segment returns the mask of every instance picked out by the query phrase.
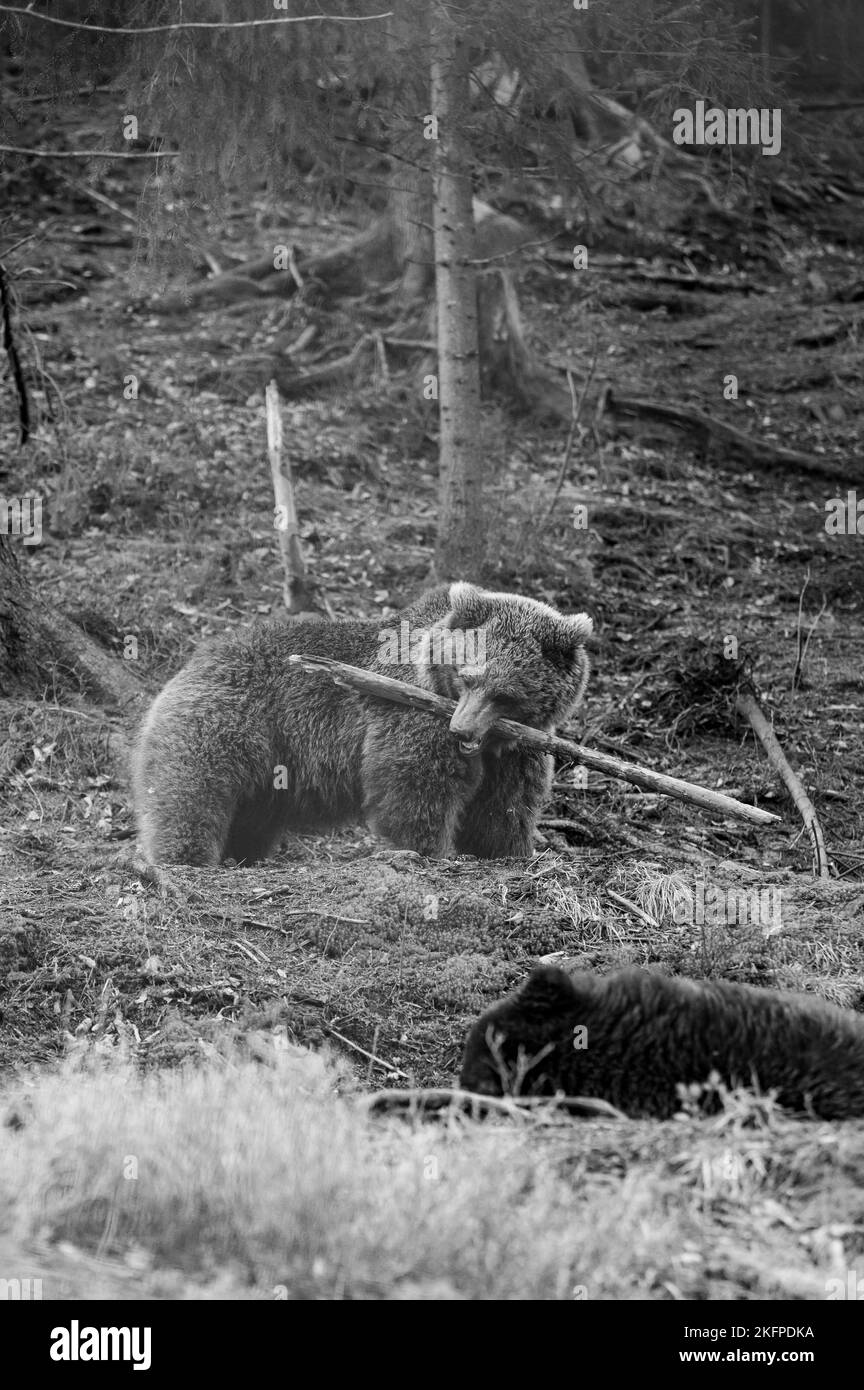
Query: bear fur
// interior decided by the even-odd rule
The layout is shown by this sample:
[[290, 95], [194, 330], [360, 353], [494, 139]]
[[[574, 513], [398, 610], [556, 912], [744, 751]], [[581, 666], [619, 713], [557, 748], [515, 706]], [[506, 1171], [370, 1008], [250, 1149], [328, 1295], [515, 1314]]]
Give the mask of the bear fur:
[[523, 1094], [580, 1096], [604, 1099], [632, 1117], [669, 1117], [682, 1108], [676, 1087], [707, 1082], [714, 1071], [727, 1086], [754, 1086], [763, 1092], [776, 1089], [779, 1104], [831, 1120], [864, 1115], [864, 1017], [814, 997], [723, 982], [696, 982], [629, 968], [602, 978], [544, 967], [535, 969], [520, 990], [485, 1012], [468, 1033], [460, 1081], [467, 1091], [496, 1096], [512, 1092], [515, 1081]]
[[[146, 715], [133, 756], [132, 784], [142, 850], [149, 862], [215, 865], [227, 858], [248, 863], [272, 853], [285, 831], [325, 830], [360, 818], [395, 845], [435, 857], [461, 852], [487, 857], [531, 856], [536, 820], [550, 792], [552, 759], [541, 751], [507, 741], [490, 732], [492, 721], [503, 716], [549, 732], [570, 715], [584, 693], [589, 667], [583, 644], [593, 628], [587, 615], [564, 616], [545, 604], [522, 596], [485, 591], [461, 582], [426, 592], [416, 604], [388, 622], [270, 623], [203, 648], [160, 692]], [[389, 702], [375, 702], [288, 663], [292, 653], [325, 656], [401, 679], [458, 701], [451, 722]]]

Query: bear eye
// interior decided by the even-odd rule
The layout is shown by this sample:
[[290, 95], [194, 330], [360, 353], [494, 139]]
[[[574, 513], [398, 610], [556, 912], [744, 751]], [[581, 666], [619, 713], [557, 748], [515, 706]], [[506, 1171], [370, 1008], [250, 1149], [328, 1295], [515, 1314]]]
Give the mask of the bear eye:
[[522, 710], [518, 703], [511, 698], [504, 695], [497, 695], [493, 697], [496, 712], [500, 717], [513, 719], [521, 722], [522, 716]]

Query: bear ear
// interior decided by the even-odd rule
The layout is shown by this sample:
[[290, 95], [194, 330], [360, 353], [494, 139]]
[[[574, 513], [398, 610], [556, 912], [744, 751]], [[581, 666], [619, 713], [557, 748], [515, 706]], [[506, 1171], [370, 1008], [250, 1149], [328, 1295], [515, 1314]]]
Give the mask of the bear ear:
[[536, 967], [518, 992], [518, 998], [520, 1003], [541, 1008], [545, 1011], [556, 1012], [572, 1007], [577, 998], [577, 992], [572, 979], [563, 971], [553, 967]]
[[466, 606], [480, 598], [481, 591], [478, 587], [465, 581], [457, 581], [450, 584], [449, 589], [449, 600], [452, 608], [457, 609], [462, 606]]
[[572, 669], [580, 649], [593, 633], [593, 624], [590, 617], [585, 613], [566, 617], [560, 617], [549, 632], [545, 633], [542, 642], [542, 653], [544, 658], [561, 670], [568, 671]]
[[552, 640], [544, 640], [541, 645], [542, 658], [557, 670], [565, 673], [572, 671], [581, 645], [564, 634], [557, 634]]
[[476, 616], [478, 611], [483, 606], [484, 592], [476, 586], [464, 581], [456, 581], [449, 586], [449, 601], [451, 625], [471, 625], [468, 620], [470, 615]]
[[576, 615], [565, 616], [562, 620], [566, 628], [569, 640], [578, 645], [582, 644], [593, 636], [593, 621], [587, 613], [574, 614]]

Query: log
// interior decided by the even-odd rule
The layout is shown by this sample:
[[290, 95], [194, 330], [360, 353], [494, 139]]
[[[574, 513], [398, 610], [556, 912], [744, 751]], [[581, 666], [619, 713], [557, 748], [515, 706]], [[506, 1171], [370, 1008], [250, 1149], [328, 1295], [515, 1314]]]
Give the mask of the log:
[[146, 688], [131, 668], [131, 663], [120, 661], [106, 652], [73, 622], [32, 588], [8, 537], [0, 531], [0, 696], [15, 698], [24, 695], [40, 696], [45, 687], [78, 690], [82, 687], [91, 700], [128, 715], [142, 706], [147, 697]]
[[[624, 780], [650, 791], [669, 796], [688, 804], [738, 818], [756, 825], [766, 825], [781, 821], [777, 815], [743, 803], [736, 799], [676, 778], [644, 768], [508, 719], [499, 719], [490, 727], [508, 738], [581, 763], [590, 768]], [[413, 685], [376, 673], [322, 657], [294, 654], [288, 660], [310, 673], [320, 672], [328, 676], [338, 685], [378, 699], [400, 703], [440, 718], [450, 719], [456, 707], [455, 702]]]

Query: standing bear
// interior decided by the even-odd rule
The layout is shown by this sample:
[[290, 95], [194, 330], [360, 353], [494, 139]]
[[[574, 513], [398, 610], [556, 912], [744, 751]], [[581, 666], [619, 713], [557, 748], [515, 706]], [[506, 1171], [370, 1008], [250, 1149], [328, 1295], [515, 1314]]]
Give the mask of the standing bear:
[[[392, 843], [433, 857], [462, 852], [484, 857], [530, 856], [536, 821], [550, 791], [552, 759], [542, 751], [510, 742], [490, 729], [497, 717], [509, 718], [549, 732], [569, 717], [584, 693], [589, 667], [584, 645], [593, 628], [587, 615], [565, 616], [546, 604], [520, 595], [491, 592], [460, 582], [429, 591], [388, 625], [364, 621], [267, 623], [204, 648], [159, 693], [146, 715], [133, 756], [133, 790], [142, 849], [149, 862], [215, 865], [227, 858], [248, 863], [272, 853], [285, 831], [325, 830], [359, 818]], [[288, 662], [293, 653], [328, 657], [406, 681], [458, 701], [451, 722], [389, 702], [375, 702]]]
[[707, 1082], [714, 1071], [727, 1086], [758, 1086], [762, 1091], [776, 1090], [779, 1104], [830, 1119], [864, 1116], [864, 1017], [811, 996], [750, 987], [727, 982], [696, 982], [629, 968], [602, 978], [544, 967], [535, 970], [520, 990], [484, 1013], [468, 1032], [460, 1083], [467, 1091], [496, 1096], [515, 1091], [525, 1094], [578, 1096], [604, 1099], [631, 1116], [669, 1117], [681, 1108], [677, 1086]]

